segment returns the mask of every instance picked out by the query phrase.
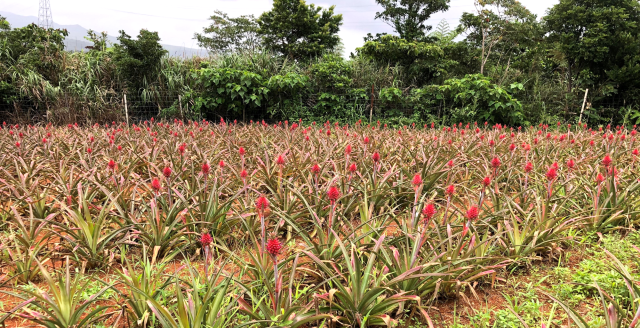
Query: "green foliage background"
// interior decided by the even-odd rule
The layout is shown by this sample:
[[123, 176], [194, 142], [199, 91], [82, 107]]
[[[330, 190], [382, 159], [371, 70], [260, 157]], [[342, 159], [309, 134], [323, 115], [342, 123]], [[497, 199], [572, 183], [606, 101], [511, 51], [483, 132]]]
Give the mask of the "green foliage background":
[[[256, 18], [250, 16], [230, 17], [220, 11], [211, 16], [212, 24], [194, 37], [212, 53], [208, 58], [169, 58], [160, 45], [158, 33], [143, 30], [134, 38], [121, 31], [118, 44], [107, 44], [106, 35], [90, 31], [87, 39], [95, 44], [88, 52], [64, 52], [65, 31], [41, 29], [34, 25], [12, 29], [4, 19], [0, 19], [0, 116], [7, 121], [93, 122], [123, 119], [124, 97], [126, 93], [130, 115], [138, 120], [160, 115], [165, 117], [254, 120], [380, 120], [393, 125], [486, 121], [514, 126], [561, 121], [577, 122], [580, 116], [589, 124], [640, 124], [640, 5], [635, 0], [562, 0], [539, 19], [519, 2], [512, 0], [476, 0], [474, 11], [463, 14], [460, 26], [452, 28], [444, 21], [434, 28], [423, 24], [431, 14], [448, 9], [448, 2], [436, 0], [378, 0], [384, 10], [375, 16], [393, 25], [398, 35], [367, 36], [365, 43], [347, 58], [342, 52], [338, 32], [343, 20], [331, 7], [324, 9], [304, 1], [274, 0], [273, 9]], [[581, 113], [585, 89], [589, 89], [585, 110]]]

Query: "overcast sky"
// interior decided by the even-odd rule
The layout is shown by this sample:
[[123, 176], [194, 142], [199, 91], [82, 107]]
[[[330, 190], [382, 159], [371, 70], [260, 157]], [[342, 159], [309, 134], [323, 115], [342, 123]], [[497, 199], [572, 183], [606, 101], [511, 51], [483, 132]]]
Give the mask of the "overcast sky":
[[[123, 29], [134, 37], [141, 28], [158, 31], [163, 43], [168, 44], [196, 48], [198, 44], [192, 39], [195, 32], [199, 32], [208, 24], [207, 19], [215, 9], [228, 13], [231, 17], [246, 14], [253, 14], [257, 16], [271, 8], [272, 0], [209, 0], [205, 1], [191, 0], [110, 0], [106, 1], [86, 0], [50, 0], [53, 19], [57, 24], [67, 25], [78, 24], [88, 29], [107, 32], [111, 35], [117, 35], [118, 30]], [[315, 1], [307, 0], [307, 3], [315, 3], [322, 6], [336, 5], [336, 12], [343, 14], [343, 24], [340, 33], [347, 54], [363, 44], [363, 38], [367, 33], [392, 32], [391, 28], [382, 21], [374, 20], [375, 13], [381, 9], [373, 0], [329, 0]], [[443, 19], [447, 20], [452, 28], [456, 26], [462, 13], [474, 10], [474, 0], [451, 0], [450, 11], [435, 14], [428, 23], [435, 26]], [[1, 0], [0, 10], [27, 16], [37, 16], [39, 0]], [[519, 0], [531, 11], [541, 17], [549, 7], [559, 2], [559, 0]]]

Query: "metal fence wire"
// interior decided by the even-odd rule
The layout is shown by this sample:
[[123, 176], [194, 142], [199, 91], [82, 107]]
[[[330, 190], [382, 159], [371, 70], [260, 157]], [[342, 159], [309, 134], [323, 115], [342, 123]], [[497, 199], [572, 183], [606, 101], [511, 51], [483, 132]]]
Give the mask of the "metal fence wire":
[[[318, 118], [323, 117], [354, 121], [360, 119], [399, 117], [428, 117], [432, 120], [442, 120], [461, 108], [440, 101], [424, 103], [381, 99], [374, 93], [365, 96], [349, 94], [305, 94], [292, 99], [271, 99], [258, 106], [246, 106], [242, 108], [231, 108], [223, 107], [195, 110], [194, 100], [177, 93], [167, 94], [157, 94], [151, 97], [144, 97], [113, 93], [96, 97], [79, 96], [72, 93], [63, 93], [50, 98], [36, 99], [22, 95], [0, 95], [0, 121], [22, 123], [35, 123], [50, 122], [55, 123], [128, 121], [132, 123], [157, 118], [203, 119], [214, 120], [262, 120], [269, 121], [296, 118]], [[540, 101], [521, 101], [523, 112], [528, 114], [576, 116], [580, 114], [582, 102], [569, 104], [560, 102], [538, 100]], [[591, 117], [596, 117], [600, 120], [618, 120], [639, 108], [615, 101], [605, 102], [601, 101], [596, 104], [587, 104], [583, 121], [588, 122]]]

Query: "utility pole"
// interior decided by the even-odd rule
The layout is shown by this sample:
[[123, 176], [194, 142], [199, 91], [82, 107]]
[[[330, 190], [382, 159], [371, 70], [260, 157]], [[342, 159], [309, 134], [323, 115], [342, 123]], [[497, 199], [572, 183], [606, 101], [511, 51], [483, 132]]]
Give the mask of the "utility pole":
[[48, 0], [39, 0], [38, 26], [45, 29], [52, 28], [53, 28], [53, 22], [52, 18], [50, 1]]

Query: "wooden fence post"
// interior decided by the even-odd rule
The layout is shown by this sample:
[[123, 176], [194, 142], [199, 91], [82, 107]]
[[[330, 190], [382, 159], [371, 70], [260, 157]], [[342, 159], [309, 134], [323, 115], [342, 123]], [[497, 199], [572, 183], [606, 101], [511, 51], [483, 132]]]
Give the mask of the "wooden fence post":
[[588, 91], [590, 89], [586, 89], [585, 92], [583, 103], [579, 119], [579, 124], [583, 123], [582, 122], [582, 117], [586, 102]]
[[127, 103], [126, 92], [124, 95], [125, 117], [126, 115], [127, 126], [129, 126], [129, 119]]
[[370, 124], [372, 124], [372, 118], [374, 102], [374, 84], [372, 84], [371, 91], [371, 99], [370, 116]]

